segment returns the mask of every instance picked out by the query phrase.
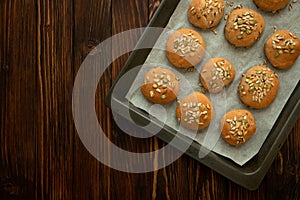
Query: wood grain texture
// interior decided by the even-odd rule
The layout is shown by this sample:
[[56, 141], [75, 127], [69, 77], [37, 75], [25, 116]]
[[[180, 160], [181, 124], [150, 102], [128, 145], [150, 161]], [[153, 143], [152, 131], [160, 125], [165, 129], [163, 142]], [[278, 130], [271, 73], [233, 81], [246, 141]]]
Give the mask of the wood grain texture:
[[[111, 169], [97, 161], [85, 148], [76, 132], [72, 115], [72, 94], [74, 81], [80, 67], [86, 56], [92, 51], [97, 52], [97, 45], [108, 38], [123, 31], [146, 26], [161, 2], [157, 0], [63, 0], [2, 0], [0, 6], [0, 120], [0, 199], [164, 199], [275, 199], [300, 199], [300, 118], [296, 123], [258, 190], [251, 192], [228, 180], [200, 163], [185, 155], [170, 165], [158, 171], [140, 174], [126, 173]], [[118, 128], [109, 109], [104, 104], [104, 99], [109, 89], [124, 65], [130, 53], [130, 51], [115, 60], [105, 72], [99, 83], [95, 99], [98, 119], [108, 138], [115, 144], [124, 149], [135, 152], [150, 152], [163, 147], [165, 143], [154, 137], [147, 139], [139, 139], [129, 136]], [[112, 46], [117, 45], [121, 48], [133, 47], [143, 32], [138, 30], [128, 38], [116, 44], [112, 42]], [[106, 48], [108, 60], [118, 53], [111, 48]], [[155, 154], [153, 165], [158, 165], [158, 156], [167, 156]], [[103, 66], [102, 61], [96, 60], [89, 64]], [[103, 149], [110, 159], [111, 148]], [[176, 154], [175, 149], [168, 154]]]
[[44, 0], [46, 1], [36, 1], [37, 19], [37, 32], [38, 36], [37, 40], [38, 54], [37, 58], [38, 62], [36, 66], [37, 70], [37, 88], [36, 103], [37, 110], [36, 115], [36, 126], [37, 130], [36, 141], [36, 169], [36, 178], [39, 182], [35, 185], [39, 188], [37, 196], [42, 198], [61, 199], [72, 198], [72, 186], [73, 178], [71, 169], [73, 164], [73, 152], [74, 134], [69, 134], [75, 131], [72, 123], [71, 108], [72, 88], [74, 72], [72, 65], [73, 43], [73, 34], [72, 30], [74, 13], [71, 1], [65, 1], [57, 3], [61, 1]]

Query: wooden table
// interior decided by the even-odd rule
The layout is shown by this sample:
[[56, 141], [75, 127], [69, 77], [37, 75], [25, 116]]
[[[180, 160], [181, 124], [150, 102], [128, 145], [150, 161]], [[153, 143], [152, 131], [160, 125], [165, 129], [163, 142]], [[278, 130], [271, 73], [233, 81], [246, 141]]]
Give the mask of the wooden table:
[[[38, 0], [1, 0], [0, 7], [0, 95], [1, 104], [0, 127], [0, 199], [160, 199], [287, 199], [300, 199], [300, 119], [296, 124], [258, 190], [251, 192], [239, 186], [185, 155], [167, 167], [151, 173], [133, 174], [116, 171], [100, 163], [85, 149], [76, 132], [72, 116], [72, 92], [75, 76], [86, 55], [98, 44], [113, 35], [129, 29], [146, 26], [160, 2], [153, 0]], [[126, 135], [116, 127], [110, 111], [104, 104], [104, 98], [129, 55], [128, 53], [115, 61], [105, 73], [99, 84], [99, 91], [96, 96], [96, 108], [101, 125], [109, 138], [117, 145], [128, 150], [140, 152], [152, 151], [163, 146], [165, 143], [154, 137], [147, 139], [137, 139]], [[122, 44], [135, 43], [141, 35], [134, 35]]]

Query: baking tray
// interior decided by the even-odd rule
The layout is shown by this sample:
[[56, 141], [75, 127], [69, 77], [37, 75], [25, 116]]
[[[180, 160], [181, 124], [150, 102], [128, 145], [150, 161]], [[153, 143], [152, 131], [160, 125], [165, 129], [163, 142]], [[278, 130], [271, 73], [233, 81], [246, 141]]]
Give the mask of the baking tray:
[[[254, 190], [258, 188], [260, 184], [275, 158], [277, 154], [300, 115], [300, 88], [299, 81], [297, 85], [277, 120], [274, 124], [273, 127], [258, 154], [255, 156], [243, 166], [239, 166], [232, 161], [213, 152], [211, 152], [205, 157], [201, 159], [198, 156], [201, 145], [195, 142], [193, 142], [185, 153], [205, 165], [236, 183], [250, 190]], [[126, 95], [130, 88], [136, 76], [133, 73], [130, 80], [126, 79], [126, 84], [121, 83], [124, 87], [122, 93], [113, 93], [114, 88], [122, 76], [135, 67], [143, 64], [150, 53], [151, 49], [139, 49], [139, 46], [143, 47], [146, 42], [148, 47], [151, 42], [153, 47], [160, 34], [157, 34], [157, 37], [152, 35], [150, 36], [146, 29], [140, 39], [135, 49], [131, 54], [105, 99], [105, 104], [110, 108], [113, 102], [114, 110], [120, 117], [126, 118], [129, 123], [132, 119], [135, 123], [142, 124], [147, 124], [150, 120], [149, 115], [144, 111], [137, 108], [130, 104], [126, 98]], [[163, 0], [149, 24], [148, 27], [165, 27], [178, 4], [180, 0]], [[181, 135], [171, 128], [165, 125], [160, 132], [156, 136], [166, 142], [170, 142], [174, 137], [175, 132], [178, 138], [179, 137], [183, 144], [188, 142], [186, 137]], [[127, 111], [130, 111], [130, 119], [128, 119]], [[148, 41], [150, 37], [152, 41]], [[139, 71], [135, 71], [136, 75]]]

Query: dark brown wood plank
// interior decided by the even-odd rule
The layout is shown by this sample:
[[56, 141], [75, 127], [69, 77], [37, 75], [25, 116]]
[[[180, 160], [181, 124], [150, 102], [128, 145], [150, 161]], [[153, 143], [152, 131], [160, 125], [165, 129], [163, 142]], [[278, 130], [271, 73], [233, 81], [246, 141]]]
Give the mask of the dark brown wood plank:
[[[76, 74], [85, 58], [92, 50], [96, 51], [96, 46], [111, 36], [111, 1], [109, 0], [100, 1], [96, 0], [89, 1], [79, 0], [74, 5], [76, 16], [75, 14], [74, 41], [74, 61], [73, 65]], [[73, 193], [75, 199], [110, 199], [111, 194], [110, 183], [110, 169], [95, 159], [86, 149], [77, 135], [76, 134], [74, 144], [74, 153], [73, 174], [74, 178], [73, 185]], [[99, 86], [95, 100], [96, 104], [96, 109], [99, 115], [99, 122], [106, 133], [109, 135], [111, 130], [110, 112], [104, 104], [104, 98], [111, 85], [111, 69], [106, 71], [103, 77], [99, 83]], [[98, 65], [99, 68], [103, 67], [103, 63], [100, 59], [95, 61], [90, 61], [90, 65]], [[108, 58], [109, 58], [112, 50], [106, 49]], [[109, 149], [105, 149], [105, 151], [109, 151]], [[95, 55], [95, 57], [100, 56], [100, 55]]]
[[149, 9], [148, 16], [149, 20], [153, 17], [153, 13], [154, 14], [156, 10], [159, 6], [161, 2], [161, 0], [149, 0], [149, 7], [148, 5]]
[[1, 18], [0, 27], [1, 31], [0, 38], [1, 57], [0, 66], [0, 98], [1, 102], [0, 133], [0, 147], [1, 168], [0, 179], [0, 197], [5, 198], [25, 198], [33, 194], [35, 177], [35, 154], [36, 152], [34, 139], [37, 133], [35, 128], [36, 122], [36, 115], [32, 115], [36, 112], [35, 104], [37, 87], [35, 83], [36, 79], [36, 62], [35, 58], [37, 54], [35, 1], [25, 0], [17, 1], [12, 0], [8, 1], [1, 1], [0, 5], [1, 11]]
[[57, 1], [47, 0], [37, 2], [37, 32], [38, 36], [37, 77], [37, 119], [36, 126], [37, 130], [36, 145], [36, 177], [37, 197], [43, 199], [65, 199], [72, 198], [73, 194], [72, 186], [73, 180], [73, 154], [74, 132], [73, 121], [71, 113], [72, 97], [72, 89], [74, 73], [72, 66], [73, 50], [73, 30], [72, 32], [74, 13], [72, 1]]
[[[112, 169], [111, 174], [111, 195], [112, 199], [150, 199], [155, 196], [156, 188], [157, 183], [155, 173], [139, 174], [135, 174], [120, 172]], [[143, 1], [135, 0], [124, 1], [118, 0], [112, 0], [112, 34], [116, 34], [133, 29], [145, 27], [148, 23], [148, 1], [142, 0]], [[157, 139], [139, 139], [128, 136], [126, 133], [117, 129], [113, 129], [110, 137], [113, 143], [128, 151], [139, 152], [148, 152], [158, 148]], [[129, 38], [125, 40], [113, 45], [117, 46], [121, 49], [132, 47], [135, 45], [142, 33], [141, 31], [133, 31]], [[116, 60], [112, 65], [112, 79], [114, 80], [117, 76], [124, 65], [126, 60], [130, 54], [129, 52]], [[126, 182], [121, 182], [118, 180], [126, 180]], [[135, 166], [128, 166], [132, 168]]]

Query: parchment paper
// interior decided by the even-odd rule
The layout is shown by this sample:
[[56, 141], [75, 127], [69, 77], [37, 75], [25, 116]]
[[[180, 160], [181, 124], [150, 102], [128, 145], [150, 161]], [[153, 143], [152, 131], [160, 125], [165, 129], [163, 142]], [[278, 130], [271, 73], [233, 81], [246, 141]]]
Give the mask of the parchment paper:
[[[248, 108], [241, 103], [238, 97], [237, 91], [238, 85], [242, 75], [251, 67], [255, 65], [262, 64], [265, 59], [263, 48], [264, 43], [267, 39], [274, 31], [274, 25], [278, 30], [285, 29], [292, 31], [299, 37], [300, 33], [299, 21], [300, 13], [300, 4], [296, 2], [290, 12], [287, 7], [279, 13], [274, 14], [270, 13], [265, 13], [257, 9], [253, 1], [244, 1], [238, 0], [234, 1], [234, 6], [241, 4], [245, 8], [250, 8], [260, 13], [264, 16], [266, 23], [266, 28], [261, 38], [255, 45], [250, 48], [240, 48], [236, 49], [226, 41], [223, 32], [226, 21], [222, 19], [221, 23], [216, 27], [217, 35], [209, 31], [204, 31], [192, 26], [189, 22], [187, 16], [187, 10], [191, 0], [180, 1], [167, 26], [167, 30], [161, 36], [146, 60], [145, 64], [141, 69], [133, 85], [141, 85], [144, 75], [151, 67], [158, 66], [163, 66], [178, 74], [182, 79], [179, 100], [183, 97], [191, 92], [191, 88], [186, 85], [190, 84], [194, 91], [201, 91], [199, 84], [199, 72], [203, 63], [213, 57], [222, 57], [228, 59], [233, 64], [236, 69], [236, 77], [232, 84], [221, 93], [213, 96], [206, 94], [212, 101], [213, 104], [217, 109], [214, 119], [209, 128], [196, 133], [186, 130], [179, 130], [178, 122], [175, 116], [177, 101], [164, 106], [168, 114], [166, 124], [182, 134], [191, 138], [201, 144], [208, 143], [207, 140], [212, 140], [211, 144], [214, 152], [230, 159], [242, 166], [254, 156], [258, 153], [260, 149], [271, 130], [273, 125], [297, 84], [300, 76], [300, 59], [298, 59], [294, 66], [287, 70], [278, 70], [274, 68], [268, 63], [268, 66], [272, 69], [279, 75], [280, 85], [280, 89], [277, 97], [270, 107], [261, 110], [257, 110]], [[193, 72], [188, 72], [175, 69], [167, 59], [164, 51], [167, 38], [173, 31], [184, 27], [194, 29], [200, 33], [206, 42], [207, 50], [207, 54], [204, 59], [197, 67], [197, 71]], [[235, 109], [247, 109], [252, 112], [256, 120], [257, 130], [254, 136], [246, 143], [239, 147], [233, 147], [225, 143], [222, 138], [219, 138], [219, 121], [225, 112]], [[144, 98], [139, 89], [135, 91], [130, 90], [127, 96], [135, 106], [148, 112], [152, 104]], [[225, 6], [225, 13], [230, 11], [234, 7]]]

